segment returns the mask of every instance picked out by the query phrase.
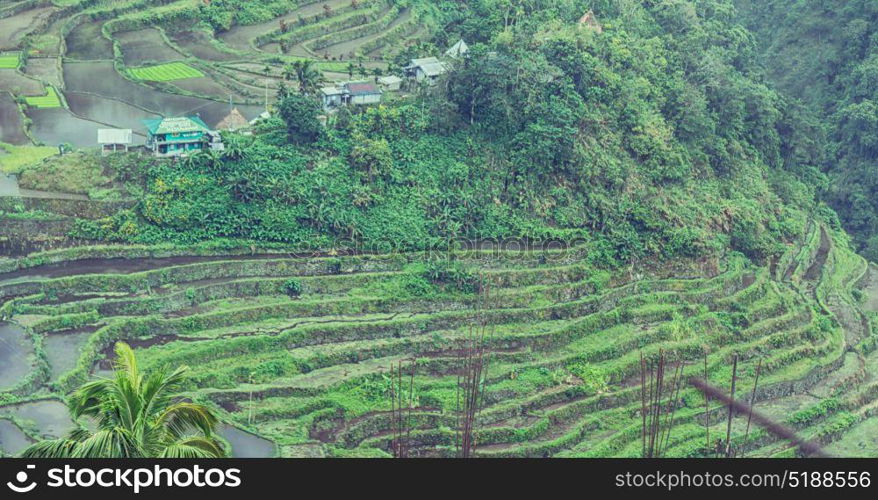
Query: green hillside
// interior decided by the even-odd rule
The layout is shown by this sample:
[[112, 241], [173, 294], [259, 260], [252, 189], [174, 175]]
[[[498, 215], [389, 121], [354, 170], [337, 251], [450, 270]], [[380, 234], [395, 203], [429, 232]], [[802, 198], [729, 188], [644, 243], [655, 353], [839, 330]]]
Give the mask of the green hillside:
[[811, 113], [801, 130], [813, 130], [811, 149], [820, 153], [819, 163], [830, 176], [830, 182], [824, 187], [828, 199], [838, 211], [846, 227], [855, 237], [858, 247], [872, 260], [878, 259], [878, 144], [878, 113], [875, 108], [878, 83], [878, 5], [869, 1], [762, 1], [736, 0], [737, 6], [758, 40], [760, 58], [771, 81], [789, 95], [800, 100]]
[[[293, 457], [729, 457], [799, 457], [807, 453], [717, 400], [705, 398], [691, 379], [701, 378], [832, 456], [878, 458], [878, 169], [878, 9], [874, 1], [756, 0], [554, 0], [550, 2], [421, 0], [57, 0], [0, 7], [0, 41], [0, 48], [16, 60], [0, 69], [0, 172], [0, 217], [0, 456], [31, 455], [81, 425], [64, 404], [89, 403], [77, 390], [110, 373], [127, 342], [145, 374], [188, 366], [172, 400], [217, 418], [196, 429], [212, 443], [201, 451], [169, 444], [192, 436], [170, 431], [159, 445], [92, 450], [90, 454], [146, 456], [171, 447], [174, 456]], [[664, 383], [645, 372], [662, 365]], [[106, 149], [96, 138], [113, 137]]]

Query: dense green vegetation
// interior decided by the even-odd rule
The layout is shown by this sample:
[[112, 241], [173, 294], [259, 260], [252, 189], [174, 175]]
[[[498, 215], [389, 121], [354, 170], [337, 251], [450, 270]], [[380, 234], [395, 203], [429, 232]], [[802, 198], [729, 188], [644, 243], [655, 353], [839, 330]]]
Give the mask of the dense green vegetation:
[[[55, 155], [57, 149], [0, 145], [2, 169], [17, 174], [21, 189], [62, 192], [66, 199], [0, 198], [0, 244], [32, 230], [37, 246], [58, 241], [76, 246], [0, 259], [0, 327], [21, 351], [0, 370], [0, 431], [30, 445], [28, 456], [289, 456], [384, 457], [390, 452], [391, 366], [411, 363], [412, 448], [416, 456], [453, 456], [461, 354], [477, 322], [489, 330], [484, 406], [479, 414], [476, 455], [491, 457], [640, 457], [640, 355], [654, 361], [662, 353], [685, 373], [727, 388], [737, 359], [737, 384], [753, 392], [758, 410], [837, 455], [878, 456], [878, 442], [853, 440], [874, 430], [878, 408], [878, 268], [863, 258], [878, 259], [876, 64], [878, 9], [868, 1], [624, 0], [325, 1], [55, 0], [90, 22], [59, 22], [57, 35], [90, 61], [89, 35], [101, 34], [103, 63], [84, 63], [162, 100], [185, 102], [179, 109], [237, 105], [272, 111], [244, 132], [222, 132], [225, 149], [166, 160], [138, 152], [103, 156], [93, 149]], [[377, 105], [344, 107], [328, 114], [320, 105], [320, 89], [328, 83], [402, 72], [411, 58], [441, 56], [450, 69], [432, 85], [407, 82]], [[715, 446], [704, 437], [724, 436], [725, 409], [686, 385], [680, 395], [666, 450], [670, 457], [710, 457]], [[732, 418], [732, 448], [741, 456], [794, 456], [790, 444], [758, 428], [744, 438], [745, 417]], [[73, 70], [24, 63], [51, 44], [49, 33], [28, 35], [20, 45], [22, 70], [4, 69], [13, 83], [35, 70], [69, 83]], [[67, 113], [83, 95], [47, 83], [48, 97], [10, 92], [11, 113], [52, 105]], [[62, 435], [36, 411], [64, 401], [72, 416], [97, 415], [99, 426]], [[133, 415], [156, 385], [172, 387], [160, 401], [187, 423], [185, 435], [153, 409]], [[459, 39], [468, 43], [467, 57], [442, 56]], [[539, 242], [568, 242], [548, 251]], [[138, 376], [133, 352], [147, 374]], [[173, 367], [191, 365], [186, 378]]]
[[96, 420], [97, 430], [91, 430], [84, 427], [72, 430], [67, 438], [37, 442], [22, 452], [22, 457], [35, 458], [219, 458], [227, 455], [222, 445], [212, 436], [217, 420], [208, 408], [198, 404], [178, 400], [175, 392], [185, 379], [186, 367], [169, 370], [159, 369], [145, 375], [139, 370], [134, 352], [127, 344], [120, 343], [115, 347], [116, 371], [114, 377], [88, 382], [72, 394], [69, 399], [70, 414], [75, 419], [86, 416]]
[[878, 260], [878, 4], [868, 0], [798, 0], [770, 1], [736, 0], [736, 4], [759, 42], [759, 49], [767, 74], [781, 90], [799, 99], [811, 114], [795, 125], [798, 134], [811, 137], [807, 150], [817, 153], [815, 160], [831, 176], [828, 185], [821, 185], [846, 227], [855, 237], [859, 248], [871, 259]]
[[[185, 364], [193, 367], [180, 387], [183, 397], [202, 405], [253, 440], [270, 440], [261, 455], [387, 457], [391, 438], [389, 365], [403, 361], [413, 364], [412, 455], [453, 457], [459, 350], [475, 319], [477, 304], [491, 333], [487, 341], [490, 358], [484, 408], [479, 417], [477, 455], [493, 457], [635, 457], [640, 455], [639, 355], [654, 359], [662, 349], [674, 362], [687, 361], [686, 376], [706, 375], [713, 385], [727, 386], [733, 357], [738, 356], [738, 387], [750, 392], [759, 365], [760, 381], [755, 399], [758, 410], [838, 454], [873, 456], [878, 451], [859, 429], [875, 421], [876, 335], [855, 301], [878, 298], [878, 274], [867, 271], [866, 262], [848, 249], [844, 236], [813, 220], [801, 245], [790, 246], [773, 270], [733, 252], [714, 267], [686, 258], [633, 275], [627, 270], [601, 271], [586, 262], [584, 246], [562, 251], [454, 251], [437, 260], [419, 254], [327, 257], [221, 255], [204, 261], [139, 261], [173, 253], [170, 247], [82, 248], [38, 254], [15, 262], [24, 267], [70, 259], [59, 275], [40, 277], [41, 271], [0, 283], [1, 312], [27, 328], [35, 343], [31, 375], [0, 396], [0, 418], [10, 415], [16, 425], [34, 435], [46, 430], [19, 416], [37, 387], [45, 397], [64, 397], [121, 355], [111, 350], [119, 340], [135, 345], [143, 371], [151, 372]], [[666, 454], [675, 457], [710, 456], [714, 447], [705, 443], [707, 419], [712, 437], [724, 435], [725, 407], [714, 401], [706, 412], [704, 399], [692, 388], [683, 387]], [[746, 414], [733, 418], [733, 445], [739, 455], [763, 457], [794, 455], [791, 445], [755, 427], [745, 441]], [[111, 268], [104, 272], [79, 271], [75, 259], [121, 257], [145, 270]], [[857, 436], [866, 443], [851, 451], [846, 443]], [[70, 339], [74, 347], [72, 353], [58, 339]], [[489, 299], [478, 294], [489, 286]]]
[[[142, 168], [144, 180], [139, 206], [108, 221], [81, 224], [78, 234], [94, 238], [135, 242], [191, 242], [220, 237], [275, 241], [323, 247], [361, 245], [376, 249], [433, 247], [458, 237], [509, 237], [583, 239], [594, 242], [599, 257], [609, 265], [648, 255], [689, 256], [712, 253], [730, 247], [758, 259], [779, 253], [781, 243], [802, 234], [805, 214], [815, 206], [813, 178], [820, 176], [807, 161], [783, 162], [788, 151], [803, 149], [794, 114], [783, 99], [761, 82], [755, 63], [755, 42], [739, 24], [729, 1], [621, 6], [614, 2], [564, 1], [505, 10], [490, 2], [471, 2], [461, 9], [439, 3], [437, 16], [446, 25], [436, 44], [462, 37], [471, 42], [471, 57], [457, 63], [445, 82], [405, 101], [334, 116], [326, 130], [317, 123], [317, 108], [284, 88], [278, 118], [264, 123], [254, 137], [230, 136], [227, 151], [220, 156], [200, 155], [183, 161]], [[598, 12], [603, 32], [576, 25], [576, 21], [591, 6]]]

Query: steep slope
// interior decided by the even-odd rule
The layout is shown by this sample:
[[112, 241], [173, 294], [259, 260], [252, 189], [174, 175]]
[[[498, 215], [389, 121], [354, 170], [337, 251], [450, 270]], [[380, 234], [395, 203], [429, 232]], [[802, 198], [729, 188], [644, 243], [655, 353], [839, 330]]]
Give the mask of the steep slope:
[[878, 259], [878, 167], [878, 52], [878, 3], [866, 0], [845, 1], [787, 0], [759, 1], [735, 0], [748, 26], [758, 37], [762, 62], [771, 80], [783, 91], [803, 101], [813, 114], [814, 128], [823, 130], [824, 139], [817, 135], [815, 147], [826, 150], [821, 166], [832, 176], [827, 188], [828, 198], [839, 213], [847, 229], [855, 235], [857, 246], [872, 260]]

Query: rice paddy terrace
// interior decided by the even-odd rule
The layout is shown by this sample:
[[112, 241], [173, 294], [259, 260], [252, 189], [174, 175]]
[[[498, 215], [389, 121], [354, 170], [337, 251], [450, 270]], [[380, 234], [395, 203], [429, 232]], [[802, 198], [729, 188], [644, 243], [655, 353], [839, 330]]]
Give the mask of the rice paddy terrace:
[[[477, 313], [478, 294], [434, 285], [411, 287], [423, 254], [340, 256], [247, 255], [173, 256], [135, 247], [67, 249], [4, 262], [0, 279], [0, 314], [3, 318], [0, 371], [0, 448], [11, 455], [39, 437], [57, 435], [71, 425], [60, 402], [67, 392], [110, 367], [113, 343], [122, 339], [134, 346], [144, 367], [185, 364], [192, 368], [188, 395], [215, 408], [224, 423], [223, 435], [237, 456], [388, 456], [392, 436], [389, 368], [397, 363], [414, 367], [410, 456], [454, 456], [456, 392], [461, 346], [477, 316], [489, 326], [485, 405], [477, 418], [477, 457], [640, 456], [641, 448], [640, 354], [654, 359], [662, 349], [672, 362], [685, 361], [684, 376], [702, 376], [706, 368], [711, 384], [727, 389], [737, 353], [739, 398], [749, 398], [758, 363], [762, 369], [754, 400], [756, 409], [821, 444], [830, 455], [878, 457], [878, 358], [874, 328], [878, 306], [878, 268], [855, 255], [829, 230], [815, 223], [803, 241], [769, 266], [758, 267], [737, 256], [640, 271], [600, 272], [583, 264], [581, 248], [540, 252], [505, 250], [458, 251], [452, 257], [481, 271], [492, 292]], [[725, 435], [726, 409], [684, 385], [668, 441], [666, 456], [710, 456], [705, 424], [713, 439]], [[735, 417], [731, 432], [739, 456], [794, 456], [791, 444], [755, 428], [744, 441], [746, 414]], [[293, 279], [299, 296], [286, 294]]]
[[145, 141], [141, 121], [159, 116], [198, 115], [212, 128], [235, 106], [248, 120], [256, 117], [273, 98], [284, 77], [283, 66], [301, 58], [314, 59], [327, 80], [349, 79], [352, 64], [360, 75], [385, 72], [388, 58], [404, 47], [430, 34], [429, 5], [415, 2], [413, 7], [402, 7], [389, 0], [293, 0], [272, 2], [272, 7], [244, 25], [236, 21], [220, 29], [203, 22], [206, 3], [201, 0], [24, 0], [0, 3], [0, 142], [16, 145], [69, 143], [82, 148], [96, 145], [96, 130], [109, 127], [133, 128], [136, 142]]

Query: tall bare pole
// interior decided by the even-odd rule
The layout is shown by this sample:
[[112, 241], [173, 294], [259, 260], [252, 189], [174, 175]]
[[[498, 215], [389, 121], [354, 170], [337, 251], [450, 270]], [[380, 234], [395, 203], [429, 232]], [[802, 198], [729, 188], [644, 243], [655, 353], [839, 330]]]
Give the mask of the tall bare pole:
[[458, 426], [457, 439], [458, 455], [462, 458], [469, 458], [473, 454], [477, 441], [475, 426], [476, 420], [484, 403], [484, 397], [487, 381], [487, 374], [488, 358], [486, 350], [487, 346], [487, 320], [483, 314], [483, 307], [489, 294], [489, 288], [482, 283], [477, 302], [477, 313], [467, 330], [467, 334], [460, 351], [460, 366], [458, 374]]
[[[709, 406], [710, 402], [710, 395], [707, 393], [704, 394], [705, 400], [705, 419], [706, 441], [708, 451], [711, 447], [710, 436], [710, 410]], [[704, 357], [704, 380], [707, 381], [708, 379], [708, 374], [707, 353], [705, 350]]]
[[751, 408], [747, 404], [736, 401], [728, 397], [722, 390], [712, 386], [702, 380], [695, 378], [691, 378], [689, 383], [704, 394], [712, 397], [742, 413], [751, 413], [753, 422], [767, 430], [770, 433], [782, 439], [790, 440], [793, 445], [797, 446], [803, 455], [826, 458], [831, 458], [822, 449], [818, 444], [799, 438], [794, 432], [780, 424], [775, 422]]
[[642, 426], [641, 438], [642, 444], [642, 453], [641, 457], [646, 457], [646, 413], [647, 409], [646, 396], [646, 363], [641, 349], [640, 357], [641, 392], [641, 404]]
[[725, 453], [727, 458], [731, 456], [731, 443], [730, 439], [731, 435], [731, 429], [734, 412], [734, 408], [732, 403], [735, 399], [737, 371], [738, 355], [736, 352], [733, 359], [733, 365], [731, 381], [730, 397], [730, 401], [728, 409], [728, 417], [726, 439], [726, 448]]
[[762, 360], [761, 357], [757, 366], [753, 388], [749, 402], [750, 410], [748, 413], [748, 417], [745, 434], [744, 441], [744, 445], [746, 445], [749, 435], [752, 417], [752, 412], [755, 402], [756, 393], [758, 385], [761, 370]]

